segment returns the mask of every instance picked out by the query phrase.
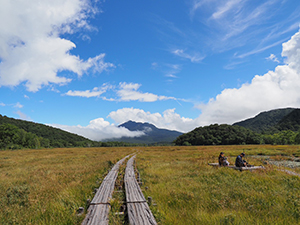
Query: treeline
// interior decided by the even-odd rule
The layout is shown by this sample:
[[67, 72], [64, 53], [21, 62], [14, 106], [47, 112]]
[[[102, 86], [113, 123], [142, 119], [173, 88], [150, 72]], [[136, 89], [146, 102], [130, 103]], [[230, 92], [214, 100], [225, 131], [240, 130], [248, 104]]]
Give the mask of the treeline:
[[93, 141], [83, 138], [83, 140], [64, 139], [58, 138], [60, 139], [56, 139], [50, 138], [52, 139], [41, 137], [33, 133], [25, 131], [24, 129], [21, 129], [14, 125], [10, 124], [0, 124], [0, 149], [4, 150], [7, 149], [21, 149], [26, 148], [30, 149], [47, 148], [75, 147], [110, 147], [133, 146], [137, 146], [138, 144], [127, 143], [123, 142], [101, 142]]
[[293, 144], [300, 144], [300, 132], [297, 132], [289, 130], [280, 131], [280, 132], [272, 134], [263, 134], [257, 133], [249, 129], [239, 126], [234, 126], [223, 124], [221, 125], [216, 124], [208, 126], [199, 127], [190, 132], [187, 133], [180, 136], [174, 141], [175, 145], [230, 145], [253, 144], [276, 144], [280, 145]]

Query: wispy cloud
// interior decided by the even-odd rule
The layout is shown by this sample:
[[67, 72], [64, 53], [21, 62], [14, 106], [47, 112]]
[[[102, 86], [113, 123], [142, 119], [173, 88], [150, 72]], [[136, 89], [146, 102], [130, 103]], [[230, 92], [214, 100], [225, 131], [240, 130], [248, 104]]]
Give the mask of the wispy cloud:
[[[117, 86], [116, 86], [108, 84], [103, 84], [102, 87], [95, 87], [91, 90], [78, 91], [74, 91], [70, 90], [66, 93], [64, 95], [76, 97], [84, 97], [88, 98], [93, 97], [100, 97], [104, 100], [109, 101], [114, 101], [118, 102], [125, 101], [133, 101], [148, 102], [152, 102], [166, 100], [176, 100], [176, 98], [174, 97], [170, 97], [161, 95], [157, 95], [152, 93], [147, 92], [143, 92], [139, 90], [142, 85], [137, 83], [130, 83], [122, 82]], [[105, 92], [106, 93], [110, 91], [110, 97], [105, 96]]]
[[[285, 63], [276, 67], [274, 71], [269, 71], [263, 75], [256, 75], [250, 83], [245, 83], [239, 88], [231, 88], [225, 89], [218, 95], [214, 98], [210, 99], [207, 104], [198, 105], [198, 108], [201, 109], [202, 113], [197, 119], [198, 122], [204, 125], [215, 123], [231, 123], [257, 115], [260, 112], [280, 108], [291, 107], [300, 108], [300, 95], [299, 91], [300, 81], [300, 31], [292, 36], [290, 40], [282, 44], [282, 57], [285, 57]], [[270, 59], [276, 60], [276, 55], [270, 55]]]
[[91, 90], [87, 90], [81, 91], [76, 90], [74, 91], [70, 90], [66, 93], [63, 95], [71, 96], [84, 97], [88, 98], [93, 97], [99, 97], [108, 90], [113, 88], [113, 86], [106, 84], [105, 84], [101, 86], [103, 87], [95, 87]]
[[[212, 0], [195, 0], [191, 6], [191, 16], [209, 29], [210, 34], [216, 34], [210, 39], [206, 43], [213, 51], [222, 52], [237, 48], [240, 48], [246, 45], [252, 49], [245, 53], [239, 53], [240, 57], [245, 57], [262, 52], [283, 42], [286, 41], [290, 35], [286, 33], [296, 30], [299, 25], [300, 13], [300, 7], [295, 7], [294, 11], [288, 12], [290, 16], [283, 19], [281, 16], [288, 1], [275, 0], [263, 1], [254, 3], [248, 0], [226, 0], [222, 1]], [[276, 24], [273, 23], [274, 19], [278, 21]]]
[[18, 117], [23, 120], [31, 121], [31, 118], [24, 113], [19, 110], [15, 113], [20, 116]]
[[177, 76], [172, 74], [167, 74], [166, 77], [173, 78], [177, 78]]
[[217, 9], [212, 15], [211, 17], [214, 19], [220, 19], [228, 13], [234, 9], [238, 8], [237, 7], [237, 6], [241, 7], [242, 0], [231, 0], [227, 1], [222, 5], [218, 8]]
[[23, 105], [18, 102], [15, 104], [14, 103], [14, 107], [17, 108], [23, 108]]
[[269, 60], [279, 63], [279, 61], [277, 57], [273, 54], [269, 54], [271, 55], [265, 59]]
[[173, 53], [173, 54], [182, 58], [189, 59], [191, 62], [196, 63], [201, 62], [205, 57], [206, 56], [201, 56], [197, 53], [195, 54], [191, 54], [187, 53], [182, 49], [177, 49], [170, 52]]
[[255, 49], [254, 50], [241, 54], [236, 54], [235, 57], [240, 58], [244, 58], [248, 56], [262, 52], [275, 46], [281, 45], [282, 43], [288, 39], [289, 38], [284, 38], [286, 39], [281, 40], [266, 46], [261, 47], [263, 48]]

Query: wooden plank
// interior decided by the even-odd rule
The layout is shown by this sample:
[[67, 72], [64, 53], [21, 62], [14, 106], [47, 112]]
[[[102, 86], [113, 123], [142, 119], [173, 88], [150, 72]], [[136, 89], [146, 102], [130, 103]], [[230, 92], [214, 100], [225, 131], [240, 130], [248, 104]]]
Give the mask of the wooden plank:
[[129, 223], [132, 225], [155, 225], [157, 224], [155, 219], [147, 203], [145, 202], [143, 203], [127, 203], [127, 207], [128, 213]]
[[134, 169], [133, 164], [135, 157], [134, 155], [133, 157], [128, 160], [127, 165], [125, 171], [124, 184], [125, 182], [125, 189], [127, 205], [127, 210], [128, 214], [129, 222], [132, 225], [155, 225], [157, 224], [155, 219], [151, 211], [141, 190], [139, 186], [135, 177]]
[[[221, 167], [226, 167], [231, 168], [237, 170], [243, 170], [241, 171], [248, 170], [253, 170], [262, 169], [266, 169], [262, 166], [258, 166], [248, 167], [244, 167], [228, 166], [223, 166]], [[219, 163], [208, 163], [208, 165], [218, 167], [220, 167]]]
[[115, 164], [108, 174], [106, 176], [102, 182], [91, 203], [88, 209], [87, 215], [82, 223], [82, 225], [94, 225], [98, 224], [103, 225], [107, 225], [109, 221], [108, 222], [108, 217], [110, 208], [109, 201], [112, 197], [112, 194], [114, 190], [115, 182], [117, 178], [119, 169], [119, 166], [123, 163], [125, 159], [129, 157], [130, 156], [126, 156]]

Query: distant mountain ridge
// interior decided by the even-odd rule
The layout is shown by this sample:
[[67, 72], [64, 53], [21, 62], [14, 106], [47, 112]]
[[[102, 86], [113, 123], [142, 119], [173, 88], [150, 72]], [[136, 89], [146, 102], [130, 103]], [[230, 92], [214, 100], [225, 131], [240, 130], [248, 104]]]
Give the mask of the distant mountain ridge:
[[287, 130], [298, 131], [300, 127], [300, 109], [296, 108], [285, 108], [281, 109], [277, 109], [259, 113], [258, 115], [252, 118], [246, 119], [246, 120], [234, 123], [233, 126], [236, 125], [244, 127], [256, 132], [261, 133], [275, 133], [283, 130]]
[[158, 128], [152, 124], [148, 123], [135, 122], [130, 120], [118, 126], [119, 127], [124, 127], [129, 130], [132, 131], [141, 131], [145, 133], [145, 135], [137, 137], [126, 137], [115, 139], [109, 139], [109, 140], [126, 142], [133, 143], [143, 143], [147, 144], [162, 143], [171, 143], [179, 136], [184, 133], [176, 131], [166, 129], [162, 129]]

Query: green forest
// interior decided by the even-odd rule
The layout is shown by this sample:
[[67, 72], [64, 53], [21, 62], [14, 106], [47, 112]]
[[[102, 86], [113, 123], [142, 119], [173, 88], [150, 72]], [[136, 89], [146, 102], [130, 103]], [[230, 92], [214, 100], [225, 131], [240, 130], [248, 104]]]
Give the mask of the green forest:
[[[75, 147], [107, 147], [130, 146], [135, 146], [139, 144], [120, 142], [100, 142], [88, 140], [89, 139], [83, 140], [74, 140], [68, 136], [62, 137], [58, 137], [59, 135], [54, 132], [52, 137], [50, 139], [42, 137], [30, 132], [26, 132], [25, 130], [21, 129], [14, 125], [8, 124], [0, 124], [0, 149], [21, 149], [25, 148], [29, 149], [48, 148], [52, 148]], [[141, 144], [138, 145], [141, 146]]]
[[177, 145], [230, 145], [253, 144], [260, 144], [285, 145], [300, 144], [300, 109], [294, 108], [286, 108], [282, 109], [277, 109], [259, 113], [257, 116], [230, 125], [223, 124], [221, 125], [216, 124], [203, 127], [199, 127], [190, 132], [189, 132], [178, 137], [174, 142]]
[[[30, 148], [28, 149], [47, 148], [78, 147], [107, 147], [130, 146], [165, 145], [211, 145], [232, 145], [255, 144], [289, 145], [300, 144], [300, 109], [287, 108], [285, 109], [279, 109], [261, 113], [255, 117], [231, 125], [223, 124], [215, 124], [197, 128], [192, 131], [179, 136], [171, 143], [163, 143], [147, 144], [146, 139], [141, 140], [137, 139], [126, 142], [126, 139], [115, 140], [103, 142], [90, 140], [81, 136], [74, 134], [49, 126], [37, 123], [16, 119], [6, 117], [0, 115], [0, 149], [13, 149]], [[155, 133], [154, 135], [162, 136], [162, 133]]]
[[139, 144], [120, 142], [107, 142], [93, 141], [78, 135], [74, 134], [55, 128], [45, 125], [37, 123], [16, 119], [15, 119], [0, 115], [0, 149], [19, 149], [26, 148], [30, 149], [47, 148], [79, 147], [106, 147], [129, 146], [134, 146]]
[[268, 134], [258, 133], [246, 128], [240, 126], [234, 125], [235, 126], [223, 124], [221, 125], [216, 124], [208, 126], [199, 127], [188, 133], [181, 135], [173, 142], [177, 145], [230, 145], [253, 144], [271, 144], [273, 145], [300, 144], [300, 132], [296, 132], [291, 130], [283, 130], [273, 134]]

